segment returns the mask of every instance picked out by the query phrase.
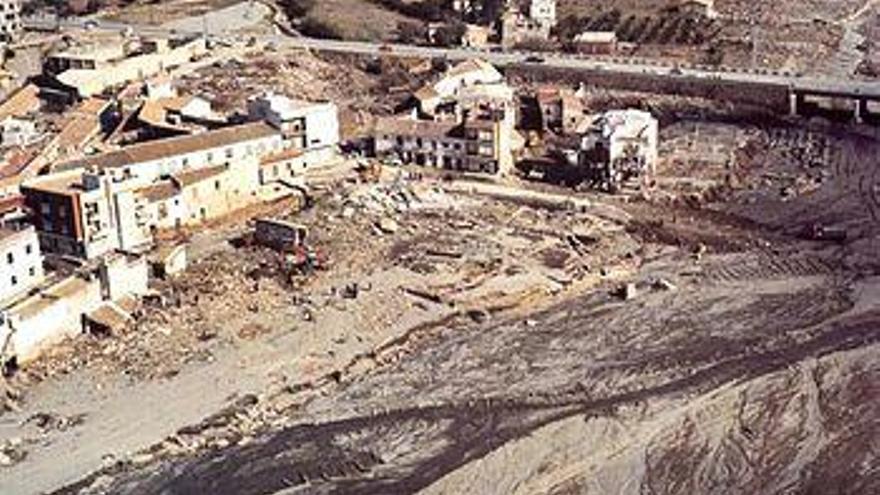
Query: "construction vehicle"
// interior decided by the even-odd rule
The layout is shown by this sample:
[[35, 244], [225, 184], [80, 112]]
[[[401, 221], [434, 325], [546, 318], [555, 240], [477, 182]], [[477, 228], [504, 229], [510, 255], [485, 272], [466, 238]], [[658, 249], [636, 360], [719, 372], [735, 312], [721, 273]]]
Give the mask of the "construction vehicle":
[[288, 267], [291, 272], [296, 272], [307, 276], [312, 274], [316, 271], [326, 269], [328, 262], [327, 258], [324, 253], [316, 248], [300, 244], [294, 246], [285, 257]]

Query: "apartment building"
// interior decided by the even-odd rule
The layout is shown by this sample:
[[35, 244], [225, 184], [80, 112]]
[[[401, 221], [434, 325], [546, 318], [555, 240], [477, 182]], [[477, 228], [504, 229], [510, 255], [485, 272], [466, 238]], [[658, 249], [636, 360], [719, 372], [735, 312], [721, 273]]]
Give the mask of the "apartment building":
[[144, 218], [139, 217], [134, 192], [135, 186], [133, 178], [106, 171], [89, 172], [71, 171], [35, 179], [22, 187], [26, 203], [33, 213], [33, 221], [38, 231], [41, 247], [49, 253], [93, 259], [118, 249], [129, 251], [134, 251], [146, 246], [151, 242], [151, 232]]
[[260, 199], [257, 194], [259, 178], [256, 172], [258, 164], [255, 160], [176, 173], [151, 185], [136, 190], [136, 208], [139, 217], [152, 229], [168, 229], [194, 225], [222, 217], [236, 210], [253, 204]]
[[137, 305], [137, 298], [148, 292], [148, 267], [145, 257], [114, 254], [103, 258], [97, 263], [79, 268], [73, 273], [44, 283], [8, 304], [0, 306], [0, 364], [19, 366], [38, 357], [44, 351], [67, 338], [72, 338], [82, 334], [86, 327], [95, 328], [95, 323], [132, 320], [130, 313]]
[[118, 169], [126, 175], [138, 177], [144, 186], [153, 183], [161, 177], [191, 169], [205, 168], [263, 156], [283, 149], [283, 139], [278, 130], [262, 122], [257, 122], [222, 128], [197, 134], [180, 136], [159, 140], [140, 143], [117, 150], [63, 163], [55, 167], [54, 171]]
[[454, 171], [496, 175], [510, 173], [514, 164], [513, 151], [514, 133], [512, 111], [488, 110], [484, 113], [470, 116], [461, 121], [449, 120], [444, 121], [420, 120], [404, 117], [381, 118], [377, 121], [374, 138], [374, 151], [377, 156], [406, 163]]
[[0, 227], [0, 271], [0, 303], [9, 301], [25, 293], [43, 281], [44, 275], [41, 254], [36, 229], [30, 226], [22, 229], [16, 229], [8, 227]]
[[262, 122], [232, 127], [200, 134], [144, 143], [61, 165], [56, 173], [34, 179], [22, 187], [26, 204], [34, 214], [34, 220], [44, 251], [92, 259], [114, 250], [139, 251], [151, 243], [153, 229], [169, 226], [187, 225], [212, 218], [253, 200], [253, 193], [259, 182], [259, 161], [265, 154], [281, 151], [282, 141], [278, 131]]

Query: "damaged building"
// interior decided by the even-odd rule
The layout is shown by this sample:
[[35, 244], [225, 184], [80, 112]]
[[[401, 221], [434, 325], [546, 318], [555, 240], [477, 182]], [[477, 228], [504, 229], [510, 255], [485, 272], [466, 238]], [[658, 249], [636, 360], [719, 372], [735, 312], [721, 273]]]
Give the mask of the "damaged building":
[[654, 174], [658, 153], [658, 121], [649, 112], [628, 109], [611, 111], [586, 119], [580, 133], [580, 145], [577, 155], [578, 164], [588, 182], [602, 190], [616, 191], [625, 183], [633, 179], [642, 180]]
[[446, 170], [494, 175], [510, 173], [514, 165], [514, 153], [521, 141], [515, 129], [515, 97], [513, 89], [504, 82], [503, 77], [494, 67], [484, 61], [474, 59], [453, 67], [437, 82], [425, 86], [414, 94], [418, 105], [411, 114], [379, 118], [374, 129], [374, 152], [376, 156], [394, 162], [424, 166]]

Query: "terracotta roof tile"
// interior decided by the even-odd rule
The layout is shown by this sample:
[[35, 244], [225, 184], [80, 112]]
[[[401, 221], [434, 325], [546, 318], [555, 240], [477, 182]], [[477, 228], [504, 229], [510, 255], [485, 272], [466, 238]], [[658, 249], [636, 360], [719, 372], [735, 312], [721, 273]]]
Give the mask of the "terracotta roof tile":
[[132, 145], [118, 150], [89, 157], [85, 159], [60, 164], [56, 169], [60, 171], [91, 167], [95, 167], [99, 169], [122, 167], [128, 165], [163, 159], [180, 155], [234, 144], [266, 137], [278, 134], [278, 130], [265, 123], [259, 122], [234, 126], [192, 135], [186, 135]]

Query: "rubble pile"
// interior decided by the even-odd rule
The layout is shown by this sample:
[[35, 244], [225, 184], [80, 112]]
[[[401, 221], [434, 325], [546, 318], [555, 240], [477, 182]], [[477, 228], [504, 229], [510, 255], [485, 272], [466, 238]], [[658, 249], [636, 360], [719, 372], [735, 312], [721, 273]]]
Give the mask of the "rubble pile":
[[753, 171], [763, 171], [753, 175], [753, 187], [758, 186], [778, 191], [779, 198], [788, 199], [808, 193], [817, 189], [821, 184], [837, 174], [846, 173], [841, 167], [840, 146], [828, 137], [803, 129], [776, 128], [766, 130], [744, 145], [737, 153], [738, 160], [737, 167]]
[[[303, 100], [319, 101], [330, 100], [336, 103], [343, 114], [356, 113], [360, 110], [369, 112], [378, 107], [377, 96], [381, 95], [376, 78], [348, 65], [344, 69], [317, 56], [303, 51], [283, 52], [250, 52], [247, 60], [233, 58], [196, 71], [177, 81], [182, 94], [201, 94], [211, 101], [217, 109], [224, 112], [244, 108], [247, 98], [265, 91], [272, 91], [298, 95]], [[351, 119], [341, 117], [340, 122], [348, 124]], [[343, 127], [343, 135], [347, 135], [351, 130]]]
[[289, 298], [282, 268], [283, 257], [269, 250], [250, 247], [250, 254], [221, 252], [193, 264], [182, 276], [167, 281], [155, 280], [153, 295], [146, 298], [144, 305], [134, 313], [137, 323], [130, 328], [105, 337], [93, 336], [75, 339], [28, 366], [16, 379], [30, 381], [60, 373], [67, 373], [84, 366], [96, 366], [108, 372], [121, 373], [132, 378], [171, 377], [179, 371], [179, 367], [189, 361], [211, 359], [211, 354], [206, 345], [209, 341], [251, 337], [258, 332], [252, 328], [237, 336], [238, 328], [225, 325], [244, 315], [273, 310], [286, 305]]

